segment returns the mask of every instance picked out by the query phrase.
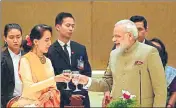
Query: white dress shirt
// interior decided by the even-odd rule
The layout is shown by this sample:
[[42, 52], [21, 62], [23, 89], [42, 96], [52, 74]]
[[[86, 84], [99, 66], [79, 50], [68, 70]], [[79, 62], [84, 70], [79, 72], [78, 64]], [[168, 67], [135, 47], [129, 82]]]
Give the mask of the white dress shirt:
[[12, 59], [14, 69], [15, 83], [15, 87], [14, 91], [13, 96], [20, 96], [22, 92], [22, 83], [19, 77], [18, 71], [19, 63], [21, 56], [21, 52], [17, 55], [14, 53], [8, 48], [8, 50]]
[[[70, 65], [71, 63], [71, 52], [70, 39], [67, 44], [66, 42], [67, 46], [68, 47], [66, 47], [68, 51], [69, 55]], [[64, 51], [64, 47], [65, 43], [58, 39], [58, 42], [62, 47]]]
[[146, 44], [145, 43], [145, 38], [142, 43]]

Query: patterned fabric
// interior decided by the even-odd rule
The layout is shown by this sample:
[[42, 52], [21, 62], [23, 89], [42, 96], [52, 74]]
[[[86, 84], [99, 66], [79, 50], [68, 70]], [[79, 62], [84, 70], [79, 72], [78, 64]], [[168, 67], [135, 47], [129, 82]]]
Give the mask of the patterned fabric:
[[19, 75], [21, 80], [23, 84], [23, 90], [22, 94], [18, 100], [12, 101], [15, 102], [8, 107], [36, 107], [34, 106], [41, 107], [59, 107], [60, 105], [60, 93], [56, 88], [56, 83], [54, 80], [54, 75], [53, 68], [51, 69], [52, 66], [49, 60], [50, 59], [47, 59], [45, 64], [42, 64], [39, 59], [38, 56], [31, 52], [30, 52], [25, 55], [22, 58], [19, 64]]
[[173, 80], [176, 76], [176, 68], [174, 68], [170, 66], [166, 66], [165, 69], [166, 77], [167, 83], [167, 87], [169, 87], [169, 86]]
[[54, 88], [50, 88], [52, 87], [48, 88], [47, 89], [42, 91], [42, 93], [40, 97], [46, 93], [50, 92], [51, 94], [50, 98], [46, 99], [47, 98], [43, 98], [43, 99], [39, 101], [40, 107], [45, 107], [43, 108], [48, 107], [60, 107], [60, 98], [58, 94], [60, 94], [60, 92]]
[[172, 92], [176, 91], [176, 69], [170, 66], [166, 66], [165, 70], [167, 83], [168, 91], [167, 102], [167, 104], [169, 100]]

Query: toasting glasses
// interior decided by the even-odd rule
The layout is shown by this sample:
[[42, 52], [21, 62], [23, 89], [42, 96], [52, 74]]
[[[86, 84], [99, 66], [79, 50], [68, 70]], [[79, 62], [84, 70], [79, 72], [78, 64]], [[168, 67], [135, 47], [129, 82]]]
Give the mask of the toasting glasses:
[[76, 85], [76, 89], [72, 92], [82, 91], [79, 89], [78, 90], [78, 86], [79, 78], [80, 78], [79, 75], [79, 71], [72, 71], [72, 75], [75, 80], [74, 83]]
[[[66, 76], [70, 78], [71, 80], [71, 74], [72, 74], [71, 70], [67, 69], [69, 70], [63, 70], [63, 74], [66, 73], [69, 73], [69, 76], [68, 74]], [[67, 88], [64, 90], [71, 90], [69, 87], [69, 82], [65, 82], [67, 83]]]

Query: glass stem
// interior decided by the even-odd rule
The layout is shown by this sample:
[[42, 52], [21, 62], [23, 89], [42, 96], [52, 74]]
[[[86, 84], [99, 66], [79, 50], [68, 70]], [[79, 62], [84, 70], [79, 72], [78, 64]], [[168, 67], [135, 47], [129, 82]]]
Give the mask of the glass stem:
[[69, 83], [67, 81], [67, 89], [69, 89], [69, 84], [68, 86]]
[[78, 85], [76, 85], [76, 90], [78, 90]]

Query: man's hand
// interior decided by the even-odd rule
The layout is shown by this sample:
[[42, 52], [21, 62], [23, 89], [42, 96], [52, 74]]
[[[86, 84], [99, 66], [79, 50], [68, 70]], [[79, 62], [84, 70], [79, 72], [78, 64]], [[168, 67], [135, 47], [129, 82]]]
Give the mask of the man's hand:
[[111, 94], [110, 96], [110, 91], [106, 91], [105, 93], [104, 91], [104, 97], [102, 103], [102, 107], [106, 107], [108, 105], [106, 104], [110, 104], [109, 103], [112, 99]]
[[88, 77], [84, 75], [80, 75], [79, 73], [79, 78], [75, 77], [72, 78], [72, 81], [73, 83], [78, 81], [76, 80], [80, 80], [78, 82], [79, 84], [83, 84], [86, 85], [87, 84], [89, 79], [88, 78]]

